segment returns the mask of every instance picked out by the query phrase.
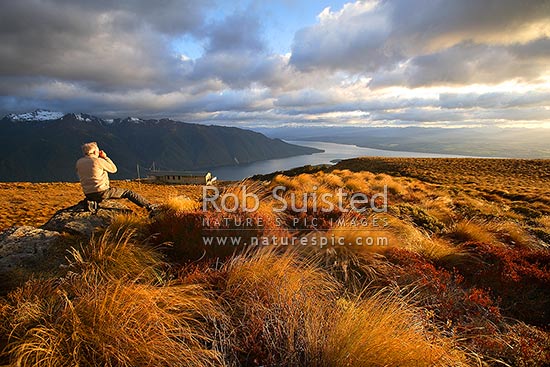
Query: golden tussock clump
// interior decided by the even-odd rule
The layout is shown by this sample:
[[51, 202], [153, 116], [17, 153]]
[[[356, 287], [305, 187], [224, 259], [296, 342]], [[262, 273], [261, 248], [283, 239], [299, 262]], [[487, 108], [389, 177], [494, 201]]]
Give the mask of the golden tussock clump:
[[301, 261], [290, 252], [278, 254], [271, 247], [257, 252], [251, 252], [235, 258], [225, 266], [226, 282], [221, 294], [228, 306], [227, 310], [236, 332], [231, 343], [231, 349], [251, 354], [244, 359], [250, 363], [256, 359], [259, 364], [303, 365], [303, 361], [313, 361], [318, 358], [319, 349], [322, 342], [322, 334], [328, 325], [324, 324], [322, 315], [332, 299], [336, 296], [338, 285], [333, 279], [312, 264]]
[[454, 226], [449, 232], [449, 236], [454, 239], [460, 242], [479, 242], [493, 244], [497, 242], [496, 236], [488, 229], [487, 224], [481, 223], [477, 223], [472, 220], [462, 220], [457, 223]]
[[10, 300], [13, 304], [8, 325], [11, 331], [6, 353], [13, 365], [45, 367], [76, 365], [135, 366], [161, 365], [166, 366], [220, 366], [221, 362], [219, 354], [203, 346], [211, 341], [206, 332], [206, 320], [216, 317], [217, 313], [214, 302], [197, 286], [181, 285], [162, 287], [113, 280], [109, 283], [89, 285], [75, 277], [59, 285], [46, 281], [29, 282], [24, 287], [10, 295]]
[[192, 199], [186, 196], [175, 196], [169, 198], [163, 203], [162, 208], [166, 210], [179, 211], [192, 211], [200, 209], [201, 205], [199, 201]]
[[142, 243], [135, 236], [135, 232], [131, 230], [120, 230], [116, 232], [106, 231], [102, 234], [96, 235], [86, 244], [82, 244], [79, 249], [72, 248], [71, 253], [72, 257], [70, 266], [73, 271], [78, 271], [91, 281], [99, 281], [124, 278], [134, 280], [138, 279], [150, 282], [158, 279], [163, 263], [163, 255], [150, 246]]
[[499, 222], [492, 225], [492, 229], [499, 238], [501, 242], [508, 245], [520, 248], [529, 249], [541, 249], [536, 239], [525, 229], [516, 222], [508, 221], [504, 222]]
[[546, 215], [535, 219], [536, 222], [543, 227], [550, 230], [550, 215]]
[[342, 178], [335, 174], [331, 173], [327, 174], [325, 174], [321, 177], [322, 183], [330, 188], [338, 188], [343, 186], [344, 184]]
[[351, 300], [344, 296], [337, 282], [309, 260], [305, 260], [292, 251], [280, 253], [271, 249], [246, 254], [236, 258], [226, 265], [225, 284], [220, 296], [228, 303], [228, 315], [238, 331], [231, 342], [232, 349], [249, 353], [244, 361], [266, 365], [349, 366], [407, 366], [411, 365], [430, 366], [466, 365], [467, 355], [459, 350], [453, 341], [428, 331], [417, 316], [418, 311], [394, 294], [378, 294], [361, 299]]
[[387, 295], [380, 293], [363, 300], [356, 302], [340, 299], [337, 304], [339, 308], [335, 311], [334, 322], [331, 327], [323, 353], [327, 364], [333, 366], [470, 366], [469, 361], [465, 353], [456, 348], [456, 342], [427, 331], [424, 324], [417, 316], [418, 310], [391, 294]]

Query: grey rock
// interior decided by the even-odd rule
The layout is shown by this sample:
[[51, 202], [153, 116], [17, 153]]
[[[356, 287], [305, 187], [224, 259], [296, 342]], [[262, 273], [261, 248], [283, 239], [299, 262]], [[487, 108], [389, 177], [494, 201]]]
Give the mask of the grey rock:
[[28, 226], [20, 226], [18, 227], [12, 227], [0, 233], [0, 296], [7, 294], [10, 291], [23, 284], [30, 278], [46, 276], [59, 272], [61, 264], [66, 264], [66, 242], [63, 235], [57, 232], [40, 229]]
[[0, 234], [0, 273], [5, 273], [15, 268], [27, 265], [31, 263], [36, 263], [46, 258], [49, 254], [51, 249], [60, 238], [61, 234], [57, 232], [40, 229], [28, 226], [21, 226], [19, 227], [12, 227]]
[[[95, 229], [99, 227], [103, 228], [110, 224], [114, 215], [122, 213], [133, 213], [130, 209], [124, 205], [112, 200], [107, 200], [99, 205], [92, 213], [85, 202], [81, 202], [71, 207], [59, 210], [46, 224], [39, 228], [27, 226], [12, 227], [0, 233], [0, 295], [22, 284], [33, 275], [55, 272], [60, 269], [60, 265], [66, 263], [67, 249], [71, 247], [74, 241], [86, 241], [92, 234]], [[65, 239], [63, 233], [78, 235], [70, 241]]]
[[99, 204], [97, 211], [92, 212], [88, 210], [88, 206], [83, 202], [68, 208], [62, 209], [55, 213], [53, 217], [45, 224], [40, 228], [58, 232], [64, 232], [75, 235], [90, 237], [95, 229], [99, 227], [107, 227], [115, 214], [127, 214], [132, 212], [129, 208], [122, 204], [113, 200], [107, 200]]

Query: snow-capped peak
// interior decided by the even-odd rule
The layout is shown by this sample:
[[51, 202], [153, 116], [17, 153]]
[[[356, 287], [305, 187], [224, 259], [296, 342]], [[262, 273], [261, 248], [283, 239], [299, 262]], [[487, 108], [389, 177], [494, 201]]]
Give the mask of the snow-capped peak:
[[82, 114], [76, 114], [74, 115], [77, 120], [81, 121], [88, 122], [92, 121], [87, 115], [85, 116]]
[[140, 118], [134, 117], [128, 117], [123, 120], [122, 121], [122, 122], [129, 123], [139, 124], [144, 122], [144, 120]]
[[34, 111], [26, 113], [16, 114], [10, 114], [6, 116], [13, 121], [44, 121], [55, 120], [60, 118], [64, 116], [64, 113], [38, 109]]

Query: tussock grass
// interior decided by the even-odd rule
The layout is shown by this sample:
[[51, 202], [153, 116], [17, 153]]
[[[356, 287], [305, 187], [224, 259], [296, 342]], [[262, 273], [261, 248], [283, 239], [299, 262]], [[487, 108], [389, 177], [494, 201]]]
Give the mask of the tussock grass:
[[469, 366], [467, 355], [458, 349], [453, 341], [428, 332], [422, 320], [417, 317], [417, 310], [395, 296], [379, 294], [358, 302], [353, 302], [341, 299], [338, 303], [339, 309], [327, 337], [327, 341], [323, 354], [328, 365], [334, 366]]
[[72, 258], [70, 264], [71, 268], [90, 280], [94, 279], [98, 281], [123, 278], [148, 282], [160, 280], [161, 269], [164, 265], [162, 254], [150, 246], [141, 242], [136, 238], [133, 229], [125, 230], [121, 228], [116, 232], [106, 231], [102, 234], [94, 235], [88, 244], [82, 244], [79, 249], [73, 248], [70, 253]]
[[317, 180], [318, 176], [318, 174], [301, 174], [293, 178], [295, 180], [299, 188], [303, 191], [309, 191], [313, 190], [314, 186], [319, 186], [319, 181]]
[[419, 254], [431, 260], [436, 260], [450, 255], [459, 253], [461, 251], [456, 247], [443, 238], [436, 235], [431, 235], [424, 230], [418, 228], [408, 221], [393, 217], [389, 217], [389, 225], [396, 237], [396, 240], [391, 247], [398, 248], [402, 248]]
[[389, 250], [394, 248], [405, 249], [421, 255], [435, 261], [452, 254], [458, 254], [462, 251], [443, 238], [429, 235], [428, 233], [417, 228], [411, 223], [392, 216], [386, 215], [382, 219], [375, 216], [364, 218], [360, 216], [347, 214], [326, 231], [316, 231], [305, 235], [304, 244], [298, 247], [298, 252], [309, 259], [314, 259], [320, 266], [345, 284], [348, 289], [356, 291], [361, 289], [369, 282], [380, 276], [379, 269], [386, 270], [381, 262], [376, 260], [378, 255], [383, 255]]
[[503, 217], [513, 215], [502, 206], [492, 202], [485, 200], [483, 200], [480, 196], [461, 194], [453, 200], [454, 204], [460, 208], [462, 212], [461, 214], [467, 219], [471, 219], [482, 216], [488, 218]]
[[200, 201], [195, 200], [183, 195], [179, 195], [181, 196], [176, 196], [168, 198], [163, 204], [162, 206], [165, 210], [180, 211], [188, 212], [200, 209], [201, 205]]
[[330, 235], [326, 232], [312, 232], [303, 237], [305, 239], [305, 243], [299, 246], [297, 250], [300, 256], [310, 261], [314, 261], [320, 267], [326, 271], [342, 284], [345, 288], [353, 293], [360, 293], [364, 288], [368, 284], [380, 275], [379, 271], [384, 267], [384, 261], [380, 261], [381, 255], [384, 251], [374, 246], [369, 247], [346, 244], [342, 245], [330, 243], [327, 245], [321, 245], [325, 239], [330, 241]]
[[404, 194], [406, 190], [404, 186], [399, 182], [390, 176], [385, 174], [380, 174], [375, 176], [373, 181], [371, 183], [372, 190], [376, 192], [383, 192], [384, 189], [387, 189], [388, 193], [394, 195], [400, 195]]
[[366, 183], [363, 179], [359, 178], [351, 177], [353, 178], [346, 179], [344, 184], [347, 189], [353, 192], [361, 192], [365, 189], [366, 185]]
[[234, 259], [224, 268], [226, 282], [220, 295], [228, 304], [228, 311], [233, 327], [239, 328], [231, 342], [241, 364], [309, 366], [408, 366], [412, 365], [429, 366], [467, 365], [466, 355], [458, 349], [452, 341], [427, 330], [414, 307], [399, 299], [396, 294], [385, 295], [381, 293], [361, 299], [350, 300], [342, 294], [337, 282], [313, 263], [289, 251], [282, 253], [271, 249], [245, 254]]
[[456, 219], [457, 217], [456, 213], [453, 212], [452, 207], [452, 199], [444, 194], [434, 199], [428, 199], [423, 202], [426, 212], [438, 220], [442, 223], [447, 226], [451, 225]]
[[111, 221], [107, 229], [111, 234], [118, 233], [125, 237], [130, 233], [132, 233], [132, 237], [141, 239], [145, 238], [148, 234], [147, 229], [148, 219], [145, 217], [136, 215], [134, 212], [130, 214], [118, 214], [112, 217]]
[[535, 219], [536, 224], [537, 223], [546, 229], [550, 230], [550, 215], [544, 215], [546, 216], [542, 216]]
[[461, 254], [461, 250], [456, 247], [443, 238], [438, 237], [434, 237], [422, 242], [419, 247], [411, 246], [407, 248], [422, 255], [428, 259], [436, 261], [445, 257], [452, 255], [457, 255]]
[[222, 366], [218, 353], [205, 347], [211, 340], [206, 331], [206, 320], [216, 317], [217, 311], [214, 302], [197, 286], [179, 285], [163, 287], [117, 281], [89, 286], [78, 277], [58, 286], [50, 282], [30, 282], [24, 288], [10, 296], [14, 306], [9, 324], [11, 331], [7, 351], [12, 365], [41, 367], [78, 365], [129, 366]]
[[539, 249], [541, 248], [536, 240], [528, 231], [523, 228], [516, 222], [507, 221], [505, 222], [495, 223], [493, 230], [502, 242], [509, 245], [520, 248], [531, 249]]
[[[253, 217], [262, 218], [262, 223], [267, 227], [273, 226], [282, 215], [274, 211], [273, 202], [269, 188], [259, 182], [249, 180], [245, 180], [233, 185], [224, 187], [221, 191], [215, 207], [209, 207], [210, 213], [222, 217], [225, 215], [235, 213], [240, 216]], [[224, 208], [228, 210], [231, 213], [225, 213]]]
[[334, 188], [338, 188], [343, 186], [344, 184], [342, 178], [337, 175], [332, 173], [328, 173], [321, 176], [322, 183], [327, 186], [334, 189]]
[[472, 220], [462, 220], [457, 223], [450, 230], [448, 234], [452, 238], [460, 242], [477, 242], [488, 243], [493, 244], [497, 242], [496, 236], [488, 229], [487, 224], [477, 223]]
[[[277, 175], [270, 183], [248, 182], [222, 187], [222, 193], [243, 197], [243, 187], [262, 198], [256, 213], [201, 211], [198, 201], [170, 193], [162, 214], [150, 220], [135, 216], [118, 216], [106, 231], [96, 233], [91, 242], [74, 248], [68, 274], [45, 280], [32, 280], [0, 301], [0, 360], [0, 365], [43, 366], [312, 366], [446, 366], [501, 365], [546, 366], [549, 362], [548, 331], [531, 325], [548, 325], [548, 252], [539, 246], [550, 224], [544, 196], [536, 204], [530, 201], [539, 191], [526, 186], [523, 194], [493, 189], [472, 175], [462, 186], [448, 187], [385, 174], [390, 167], [385, 162], [372, 172], [337, 170], [292, 176]], [[343, 214], [336, 210], [328, 214], [316, 214], [310, 199], [300, 202], [301, 195], [331, 193], [342, 187], [347, 192], [377, 193], [388, 187], [390, 213]], [[201, 236], [226, 236], [227, 230], [246, 239], [269, 234], [308, 240], [292, 250], [281, 244], [270, 246], [212, 246], [205, 251]], [[276, 184], [287, 187], [286, 197], [293, 193], [306, 212], [274, 214], [270, 191]], [[182, 254], [169, 266], [163, 262], [164, 255], [144, 241], [169, 242]], [[357, 239], [387, 237], [387, 245], [357, 245]], [[434, 182], [456, 179], [432, 170], [425, 176]], [[250, 218], [254, 229], [237, 225]], [[317, 217], [320, 228], [304, 222]], [[374, 215], [380, 217], [381, 228], [373, 226]], [[330, 238], [343, 238], [343, 244], [331, 244]], [[299, 225], [290, 224], [294, 218], [300, 219]], [[517, 324], [512, 318], [532, 324]], [[319, 240], [328, 239], [328, 243], [321, 246]]]
[[281, 186], [285, 187], [289, 189], [295, 189], [299, 187], [299, 186], [298, 182], [289, 177], [282, 174], [278, 174], [280, 175], [275, 176], [271, 182], [271, 184], [273, 187], [277, 186]]
[[327, 326], [323, 319], [324, 309], [336, 295], [339, 286], [332, 278], [312, 264], [299, 260], [291, 251], [279, 254], [271, 248], [257, 252], [251, 252], [234, 259], [225, 266], [227, 282], [220, 296], [229, 304], [228, 310], [235, 332], [232, 346], [243, 364], [257, 363], [261, 365], [309, 365], [318, 359], [323, 339], [322, 334]]

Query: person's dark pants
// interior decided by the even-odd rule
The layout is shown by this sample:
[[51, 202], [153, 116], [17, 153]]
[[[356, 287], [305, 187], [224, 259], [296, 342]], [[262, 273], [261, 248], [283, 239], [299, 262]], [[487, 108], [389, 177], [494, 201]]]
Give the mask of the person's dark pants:
[[116, 199], [125, 198], [129, 200], [137, 205], [141, 207], [147, 207], [150, 203], [143, 197], [133, 191], [119, 188], [112, 187], [104, 191], [88, 194], [85, 195], [88, 201], [93, 201], [99, 203], [104, 200], [111, 199]]

